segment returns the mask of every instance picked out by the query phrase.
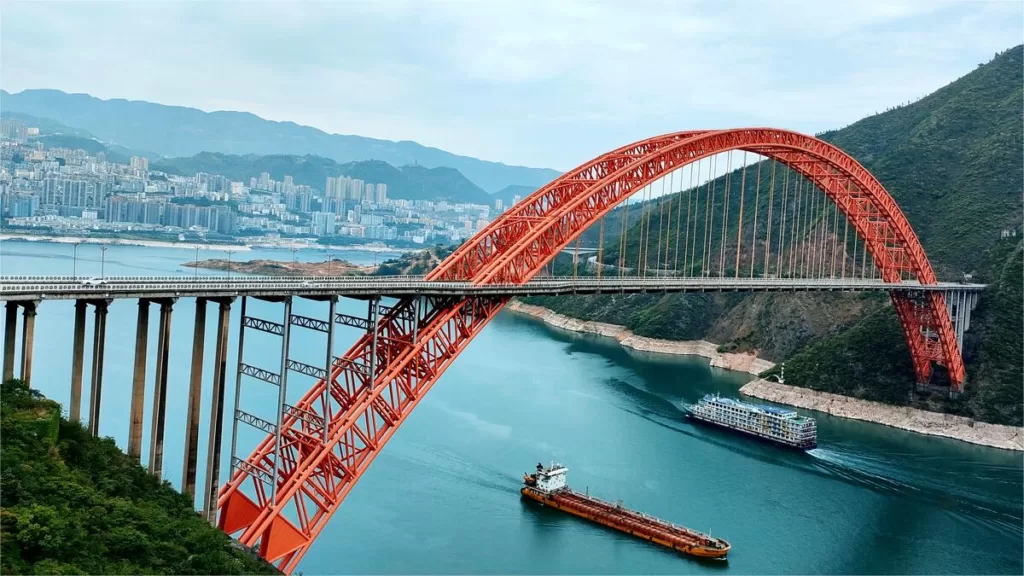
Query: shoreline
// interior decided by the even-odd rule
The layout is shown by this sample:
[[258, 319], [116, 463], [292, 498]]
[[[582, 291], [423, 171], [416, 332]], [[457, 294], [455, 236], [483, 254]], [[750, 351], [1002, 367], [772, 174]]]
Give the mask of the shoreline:
[[717, 352], [718, 345], [704, 340], [688, 341], [674, 341], [651, 338], [637, 335], [625, 327], [613, 324], [581, 320], [562, 315], [543, 307], [523, 303], [518, 300], [513, 300], [506, 306], [507, 310], [537, 318], [552, 326], [575, 332], [592, 334], [612, 338], [618, 341], [620, 345], [639, 351], [675, 355], [688, 355], [699, 356], [710, 359], [710, 366], [755, 375], [774, 367], [775, 363], [751, 354]]
[[70, 244], [123, 245], [194, 250], [198, 247], [201, 250], [216, 250], [251, 251], [251, 246], [242, 244], [209, 244], [152, 240], [112, 238], [98, 238], [79, 236], [48, 236], [24, 235], [4, 233], [0, 235], [0, 242], [7, 241], [16, 241], [61, 244]]
[[744, 385], [740, 390], [741, 394], [772, 402], [824, 413], [835, 416], [874, 423], [921, 434], [948, 438], [978, 445], [1014, 451], [1024, 451], [1024, 428], [987, 423], [956, 415], [928, 411], [906, 406], [899, 406], [787, 385], [762, 379], [756, 379]]
[[[921, 434], [942, 437], [983, 446], [1014, 451], [1024, 451], [1024, 428], [987, 423], [960, 416], [928, 411], [910, 407], [891, 405], [772, 382], [757, 378], [741, 387], [740, 394], [772, 402], [825, 413], [831, 415], [883, 425]], [[505, 309], [544, 321], [548, 325], [574, 332], [599, 335], [615, 339], [623, 346], [641, 351], [678, 355], [695, 355], [710, 359], [711, 366], [757, 375], [775, 364], [751, 354], [719, 353], [714, 343], [703, 341], [671, 341], [638, 336], [623, 326], [591, 321], [585, 321], [559, 314], [549, 309], [512, 300]]]
[[251, 251], [255, 249], [288, 251], [292, 249], [325, 252], [350, 252], [393, 253], [401, 254], [426, 250], [426, 248], [398, 248], [375, 244], [331, 245], [319, 244], [291, 243], [287, 242], [270, 244], [264, 243], [217, 244], [119, 238], [102, 237], [39, 235], [11, 233], [0, 233], [0, 242], [7, 241], [39, 242], [44, 243], [67, 244], [125, 245], [195, 250], [198, 245], [200, 250], [214, 250]]

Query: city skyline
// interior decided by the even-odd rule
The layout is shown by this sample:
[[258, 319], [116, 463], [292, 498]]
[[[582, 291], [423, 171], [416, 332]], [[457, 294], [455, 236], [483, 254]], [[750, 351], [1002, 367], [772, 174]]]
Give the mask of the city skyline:
[[[407, 3], [261, 4], [240, 11], [238, 3], [36, 4], [8, 2], [2, 19], [4, 89], [54, 88], [106, 98], [129, 98], [202, 109], [247, 111], [272, 120], [292, 121], [332, 132], [418, 142], [457, 153], [514, 164], [565, 169], [605, 149], [661, 131], [715, 125], [780, 125], [806, 132], [837, 128], [900, 102], [912, 101], [964, 74], [999, 51], [1020, 42], [1021, 4], [1010, 2], [918, 2], [815, 6], [806, 4], [638, 4], [620, 15], [613, 4], [585, 3], [530, 4], [433, 3], [428, 6]], [[84, 65], [114, 57], [135, 71], [129, 82], [117, 69]], [[273, 84], [274, 90], [239, 90], [252, 82]]]

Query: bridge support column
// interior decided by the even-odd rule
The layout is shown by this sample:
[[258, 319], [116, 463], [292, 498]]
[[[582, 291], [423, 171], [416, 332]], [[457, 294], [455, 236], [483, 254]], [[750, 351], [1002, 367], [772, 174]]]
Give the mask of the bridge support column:
[[148, 322], [150, 301], [141, 298], [138, 303], [139, 308], [138, 312], [132, 389], [128, 451], [129, 456], [137, 462], [141, 461], [141, 454], [143, 427], [146, 368], [148, 352]]
[[281, 468], [281, 430], [284, 420], [285, 406], [287, 399], [288, 356], [289, 352], [292, 302], [291, 298], [287, 297], [284, 301], [284, 305], [281, 360], [279, 378], [279, 392], [277, 406], [274, 454], [275, 452], [273, 478], [271, 487], [272, 491], [270, 501], [273, 505], [277, 504], [278, 481]]
[[162, 472], [162, 468], [164, 433], [166, 417], [166, 402], [167, 378], [169, 358], [171, 317], [173, 301], [163, 300], [160, 304], [160, 314], [154, 403], [149, 460], [149, 471], [160, 479]]
[[73, 337], [71, 386], [71, 394], [69, 412], [70, 422], [79, 422], [81, 418], [82, 377], [83, 373], [86, 316], [88, 303], [83, 300], [75, 300], [75, 321]]
[[217, 501], [219, 486], [223, 422], [224, 384], [225, 384], [231, 299], [219, 300], [217, 337], [214, 364], [214, 374], [212, 392], [206, 474], [206, 489], [202, 505], [205, 518], [212, 523], [216, 523]]
[[23, 303], [23, 326], [21, 360], [21, 378], [26, 384], [30, 384], [31, 378], [33, 356], [34, 334], [34, 324], [38, 302], [33, 301]]
[[3, 357], [3, 372], [2, 377], [3, 381], [11, 380], [14, 376], [15, 347], [16, 341], [18, 304], [13, 301], [7, 301], [5, 308], [5, 323], [4, 327], [5, 333]]
[[334, 338], [337, 297], [332, 296], [329, 300], [328, 320], [327, 325], [325, 377], [327, 384], [324, 388], [322, 396], [322, 404], [324, 408], [322, 432], [323, 443], [327, 443], [329, 423], [331, 419], [330, 395], [331, 385], [333, 378], [334, 354]]
[[[239, 421], [237, 416], [240, 408], [240, 397], [242, 378], [245, 327], [246, 319], [247, 297], [243, 296], [241, 302], [238, 342], [236, 374], [236, 383], [234, 397], [234, 407], [232, 413], [232, 432], [230, 460], [230, 468], [231, 474], [233, 477], [235, 466], [235, 461], [237, 457], [238, 423]], [[211, 517], [216, 517], [216, 509], [208, 510]]]
[[378, 331], [377, 326], [379, 315], [379, 297], [372, 297], [369, 301], [368, 324], [368, 329], [373, 332], [372, 339], [370, 359], [370, 367], [367, 386], [372, 389], [375, 378], [377, 358], [378, 336]]
[[95, 309], [92, 364], [89, 420], [88, 425], [90, 434], [95, 437], [99, 437], [103, 368], [105, 349], [105, 332], [109, 300], [102, 300], [94, 302]]
[[198, 452], [200, 407], [202, 387], [203, 358], [205, 342], [207, 300], [198, 297], [196, 303], [192, 358], [186, 428], [182, 483], [182, 493], [194, 498]]

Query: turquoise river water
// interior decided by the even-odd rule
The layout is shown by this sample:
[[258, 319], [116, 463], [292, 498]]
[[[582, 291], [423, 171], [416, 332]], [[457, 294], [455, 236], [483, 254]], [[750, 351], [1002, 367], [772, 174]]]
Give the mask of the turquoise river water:
[[[629, 352], [610, 340], [563, 332], [506, 311], [490, 324], [444, 375], [353, 490], [298, 568], [305, 574], [364, 573], [437, 574], [502, 573], [532, 574], [867, 573], [1022, 573], [1022, 455], [818, 414], [819, 448], [808, 453], [790, 452], [718, 430], [693, 425], [683, 419], [681, 405], [712, 391], [733, 395], [750, 376], [711, 368], [704, 359]], [[519, 499], [522, 472], [553, 460], [566, 464], [573, 487], [729, 540], [733, 547], [728, 563], [703, 563]], [[136, 305], [116, 300], [109, 317], [101, 432], [124, 446], [127, 440]], [[164, 472], [171, 484], [180, 486], [194, 303], [183, 298], [174, 308]], [[73, 304], [54, 301], [41, 304], [36, 329], [34, 387], [55, 399], [67, 402]], [[195, 256], [191, 249], [111, 246], [105, 256], [106, 275], [195, 274], [179, 265]], [[5, 241], [0, 248], [0, 274], [71, 274], [73, 249], [68, 245]], [[247, 332], [246, 361], [275, 370], [278, 342], [249, 336]], [[256, 380], [243, 385], [243, 407], [267, 415], [277, 394]], [[206, 438], [215, 327], [213, 307], [209, 308], [201, 438]], [[295, 329], [292, 348], [294, 358], [318, 364], [324, 353], [322, 340]], [[100, 248], [84, 244], [78, 251], [78, 275], [99, 275]], [[151, 310], [148, 396], [152, 394], [157, 315]], [[232, 405], [237, 329], [231, 332], [227, 407]], [[280, 318], [280, 306], [253, 302], [249, 312], [271, 319]], [[288, 251], [235, 252], [233, 259], [292, 257]], [[326, 305], [299, 301], [295, 312], [323, 317]], [[239, 437], [240, 452], [252, 449], [260, 434], [245, 430]], [[311, 382], [292, 375], [288, 395], [294, 400]], [[348, 251], [338, 255], [358, 263], [373, 262], [373, 253]], [[335, 353], [340, 355], [357, 334], [340, 329]], [[345, 300], [339, 307], [354, 314], [366, 309], [365, 303]], [[324, 253], [302, 251], [300, 259], [323, 260]], [[206, 456], [201, 453], [199, 477], [202, 484]], [[88, 346], [84, 406], [88, 404]], [[214, 250], [201, 256], [225, 257]], [[226, 480], [228, 453], [221, 469]]]

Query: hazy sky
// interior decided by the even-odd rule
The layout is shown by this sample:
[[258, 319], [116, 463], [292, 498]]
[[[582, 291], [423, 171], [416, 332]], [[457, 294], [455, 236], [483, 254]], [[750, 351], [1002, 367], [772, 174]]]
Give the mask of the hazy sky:
[[927, 94], [1022, 41], [1022, 2], [849, 2], [837, 0], [704, 2], [623, 0], [602, 3], [567, 0], [488, 2], [144, 2], [1, 2], [0, 85], [8, 91], [47, 88], [216, 110], [243, 110], [274, 120], [289, 120], [334, 132], [419, 142], [463, 154], [510, 163], [566, 169], [629, 141], [679, 129], [759, 125], [813, 132], [842, 126], [885, 108]]

